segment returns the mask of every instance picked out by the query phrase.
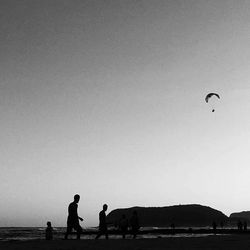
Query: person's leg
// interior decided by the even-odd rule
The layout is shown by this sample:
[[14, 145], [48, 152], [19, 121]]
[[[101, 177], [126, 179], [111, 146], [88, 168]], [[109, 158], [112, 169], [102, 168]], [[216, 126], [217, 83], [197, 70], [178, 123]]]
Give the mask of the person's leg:
[[99, 230], [95, 238], [96, 239], [98, 239], [102, 234], [103, 233]]
[[82, 232], [82, 228], [79, 224], [75, 226], [75, 229], [77, 233], [77, 239], [81, 239], [80, 238]]
[[108, 232], [107, 228], [105, 231], [105, 236], [107, 240], [109, 239]]
[[72, 231], [72, 226], [68, 225], [67, 228], [65, 235], [65, 239], [68, 239], [68, 233], [69, 235]]
[[135, 239], [137, 235], [137, 229], [133, 228], [132, 230], [133, 238]]
[[134, 238], [133, 236], [134, 240], [137, 236], [137, 232], [135, 230], [134, 234]]

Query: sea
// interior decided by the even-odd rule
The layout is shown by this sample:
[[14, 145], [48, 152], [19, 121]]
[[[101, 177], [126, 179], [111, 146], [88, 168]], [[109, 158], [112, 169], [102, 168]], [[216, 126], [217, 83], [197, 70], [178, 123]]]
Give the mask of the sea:
[[[21, 241], [40, 240], [44, 240], [45, 238], [45, 227], [0, 227], [0, 241]], [[138, 239], [143, 238], [150, 238], [183, 237], [205, 237], [213, 234], [192, 234], [188, 233], [190, 234], [176, 234], [172, 235], [166, 234], [141, 234], [137, 236]], [[53, 227], [53, 239], [64, 239], [64, 235], [66, 231], [66, 227]], [[90, 235], [81, 235], [81, 239], [94, 239], [97, 232], [97, 228], [85, 228], [85, 230], [94, 232], [94, 234]], [[110, 240], [111, 239], [120, 239], [122, 235], [109, 235]], [[75, 239], [77, 235], [69, 235], [68, 239]], [[128, 234], [125, 238], [131, 238], [132, 240], [132, 236]], [[142, 228], [139, 230], [147, 230], [151, 228], [149, 228]]]

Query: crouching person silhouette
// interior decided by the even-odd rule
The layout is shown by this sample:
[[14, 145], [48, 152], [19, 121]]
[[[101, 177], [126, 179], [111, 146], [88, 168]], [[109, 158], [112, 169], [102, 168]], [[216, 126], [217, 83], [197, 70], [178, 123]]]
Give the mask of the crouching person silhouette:
[[79, 223], [79, 220], [83, 221], [83, 219], [82, 218], [78, 216], [77, 207], [78, 209], [78, 203], [80, 199], [80, 195], [76, 194], [74, 197], [74, 201], [69, 204], [68, 209], [67, 227], [67, 230], [65, 234], [65, 239], [67, 239], [69, 234], [72, 232], [72, 229], [76, 230], [77, 234], [77, 239], [80, 239], [80, 236], [82, 232], [82, 228]]
[[46, 240], [52, 240], [53, 238], [53, 229], [50, 221], [47, 222], [47, 227], [45, 231], [45, 236]]

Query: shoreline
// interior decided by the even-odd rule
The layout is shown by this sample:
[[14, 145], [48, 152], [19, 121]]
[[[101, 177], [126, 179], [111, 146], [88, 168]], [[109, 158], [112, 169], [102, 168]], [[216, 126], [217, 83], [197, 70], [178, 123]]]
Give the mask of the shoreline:
[[23, 250], [36, 249], [40, 250], [44, 249], [53, 250], [73, 250], [71, 249], [78, 250], [82, 249], [93, 250], [97, 250], [102, 249], [106, 250], [113, 249], [126, 250], [147, 249], [145, 250], [153, 249], [157, 250], [168, 249], [172, 250], [193, 249], [202, 249], [207, 250], [211, 249], [216, 250], [223, 249], [228, 250], [239, 249], [239, 248], [244, 250], [250, 248], [250, 237], [247, 235], [214, 235], [206, 237], [183, 237], [177, 238], [173, 237], [167, 238], [141, 239], [111, 239], [107, 240], [102, 238], [97, 240], [54, 240], [48, 241], [44, 240], [16, 241], [4, 242], [0, 241], [0, 248], [5, 250]]
[[[241, 230], [229, 228], [223, 229], [209, 229], [195, 228], [189, 227], [191, 228], [184, 228], [168, 229], [170, 228], [147, 229], [139, 230], [137, 234], [137, 235], [158, 234], [172, 235], [177, 234], [216, 234], [220, 235], [229, 234], [250, 234], [250, 230]], [[82, 235], [93, 235], [97, 234], [98, 231], [93, 231], [83, 230]], [[121, 231], [119, 230], [108, 230], [108, 234], [111, 235], [121, 235]], [[132, 234], [130, 230], [126, 233], [126, 235], [130, 235]], [[76, 235], [77, 233], [72, 231], [71, 235]]]

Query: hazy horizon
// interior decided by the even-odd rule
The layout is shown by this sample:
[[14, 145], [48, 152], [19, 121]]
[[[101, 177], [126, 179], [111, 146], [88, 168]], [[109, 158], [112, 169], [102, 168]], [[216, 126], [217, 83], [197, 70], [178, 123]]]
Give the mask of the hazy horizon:
[[[202, 204], [219, 210], [226, 214], [250, 209], [250, 201], [246, 196], [246, 191], [250, 189], [250, 153], [250, 115], [250, 63], [249, 31], [250, 27], [250, 2], [245, 0], [189, 0], [114, 0], [52, 0], [1, 0], [0, 17], [0, 118], [0, 136], [1, 140], [0, 159], [1, 172], [0, 177], [0, 226], [40, 226], [51, 220], [53, 226], [66, 226], [67, 207], [77, 192], [81, 195], [78, 212], [85, 220], [82, 226], [94, 226], [98, 224], [98, 214], [105, 202], [110, 206], [108, 212], [115, 208], [137, 206], [168, 206], [177, 204]], [[212, 106], [203, 99], [211, 92], [217, 92], [222, 98]], [[214, 106], [216, 112], [210, 112]]]

